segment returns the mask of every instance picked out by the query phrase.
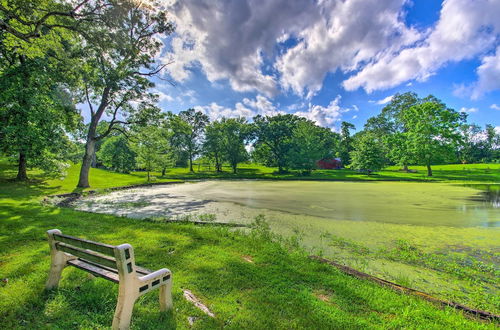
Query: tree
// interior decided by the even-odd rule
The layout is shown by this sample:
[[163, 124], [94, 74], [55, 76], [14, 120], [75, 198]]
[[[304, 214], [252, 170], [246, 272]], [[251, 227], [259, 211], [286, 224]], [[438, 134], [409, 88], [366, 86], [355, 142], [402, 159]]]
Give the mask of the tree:
[[338, 140], [337, 134], [332, 132], [330, 129], [317, 126], [312, 121], [300, 121], [293, 131], [292, 142], [292, 146], [289, 157], [291, 168], [302, 170], [304, 174], [308, 175], [315, 168], [318, 161], [325, 158], [329, 158], [333, 156], [334, 150]]
[[172, 144], [176, 147], [188, 154], [189, 162], [190, 172], [194, 172], [193, 167], [193, 158], [201, 152], [203, 134], [206, 126], [209, 122], [208, 116], [199, 111], [192, 109], [188, 109], [187, 111], [182, 111], [177, 115], [169, 113], [169, 124], [172, 130]]
[[402, 166], [404, 171], [408, 171], [408, 164], [413, 161], [414, 155], [412, 155], [404, 137], [407, 130], [403, 119], [405, 111], [411, 107], [422, 102], [416, 93], [410, 92], [402, 93], [398, 93], [394, 95], [389, 103], [384, 107], [379, 115], [369, 118], [364, 127], [364, 131], [369, 131], [377, 136], [377, 139], [382, 143], [384, 155], [391, 161]]
[[148, 181], [150, 181], [150, 172], [160, 169], [163, 171], [161, 175], [164, 175], [165, 168], [172, 165], [174, 161], [168, 141], [165, 137], [161, 127], [152, 125], [152, 126], [138, 128], [136, 132], [133, 133], [133, 140], [132, 147], [137, 156], [136, 160], [139, 167], [146, 170]]
[[376, 135], [368, 131], [359, 134], [354, 141], [353, 146], [354, 148], [350, 155], [352, 160], [351, 164], [351, 168], [365, 172], [369, 175], [373, 172], [377, 171], [383, 168], [385, 159], [383, 155], [383, 150], [382, 143]]
[[114, 171], [124, 173], [128, 173], [135, 169], [136, 164], [135, 159], [136, 155], [130, 146], [127, 138], [123, 135], [119, 135], [117, 136], [113, 136], [105, 140], [97, 154], [98, 157], [105, 166], [110, 169]]
[[352, 144], [352, 139], [350, 135], [350, 130], [355, 128], [356, 127], [352, 124], [344, 121], [341, 124], [341, 134], [340, 132], [341, 137], [339, 155], [343, 164], [345, 165], [349, 165], [350, 163], [350, 153], [353, 149]]
[[66, 134], [76, 129], [81, 118], [74, 106], [71, 94], [60, 81], [57, 71], [46, 58], [29, 59], [23, 56], [16, 56], [17, 60], [5, 68], [1, 74], [0, 85], [0, 147], [2, 151], [10, 155], [18, 155], [18, 167], [17, 180], [27, 180], [27, 168], [36, 166], [50, 172], [60, 172], [63, 168], [63, 151], [70, 144]]
[[248, 159], [248, 154], [245, 148], [245, 144], [247, 143], [251, 133], [249, 126], [244, 118], [222, 118], [219, 125], [222, 139], [222, 150], [224, 159], [228, 161], [232, 168], [235, 174], [237, 171], [237, 164]]
[[9, 36], [12, 40], [10, 43], [18, 42], [17, 46], [22, 43], [25, 45], [38, 41], [47, 42], [60, 30], [77, 31], [82, 28], [83, 22], [97, 22], [101, 7], [112, 7], [115, 3], [114, 1], [96, 0], [67, 0], [63, 1], [45, 0], [10, 0], [0, 2], [0, 30]]
[[[99, 16], [103, 18], [96, 23], [87, 26], [83, 35], [85, 39], [78, 54], [81, 64], [83, 97], [88, 104], [90, 112], [90, 121], [86, 139], [86, 146], [81, 168], [78, 187], [89, 187], [89, 171], [95, 151], [96, 142], [104, 138], [113, 130], [121, 131], [121, 126], [139, 122], [146, 122], [159, 113], [159, 109], [153, 106], [158, 97], [148, 91], [155, 85], [148, 79], [157, 74], [164, 68], [166, 64], [156, 64], [155, 57], [159, 52], [162, 42], [154, 36], [170, 34], [173, 30], [173, 25], [167, 20], [165, 11], [157, 11], [153, 5], [143, 5], [131, 0], [123, 0], [112, 6], [103, 6], [98, 9]], [[107, 129], [103, 134], [97, 135], [97, 126], [105, 113], [111, 118]]]
[[413, 106], [406, 110], [403, 115], [403, 119], [406, 129], [405, 136], [408, 142], [409, 150], [415, 157], [418, 162], [427, 166], [427, 175], [432, 177], [432, 170], [431, 165], [442, 158], [454, 153], [456, 145], [460, 143], [461, 139], [458, 129], [465, 119], [464, 115], [446, 107], [446, 105], [430, 95], [426, 100], [430, 100]]
[[289, 152], [292, 147], [292, 139], [293, 131], [298, 122], [305, 121], [304, 118], [289, 114], [280, 114], [275, 116], [261, 116], [259, 115], [253, 118], [255, 129], [257, 139], [255, 143], [256, 154], [267, 163], [266, 164], [279, 167], [278, 168], [279, 173], [283, 173], [285, 168], [287, 168], [289, 164]]
[[207, 157], [209, 159], [213, 161], [215, 166], [216, 172], [222, 172], [222, 164], [224, 151], [223, 148], [223, 134], [221, 125], [220, 121], [215, 121], [208, 124], [205, 129], [205, 139], [203, 145], [203, 152]]

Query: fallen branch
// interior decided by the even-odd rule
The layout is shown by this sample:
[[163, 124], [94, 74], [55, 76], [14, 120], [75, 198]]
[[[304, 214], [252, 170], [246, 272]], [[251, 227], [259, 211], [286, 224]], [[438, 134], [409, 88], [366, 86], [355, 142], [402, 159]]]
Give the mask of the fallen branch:
[[500, 315], [496, 315], [486, 311], [478, 310], [471, 308], [455, 302], [446, 301], [432, 296], [424, 292], [402, 286], [392, 282], [367, 274], [346, 266], [318, 256], [311, 255], [310, 258], [335, 267], [340, 270], [352, 276], [362, 279], [366, 279], [391, 288], [397, 291], [421, 297], [428, 301], [444, 306], [452, 307], [483, 319], [500, 321]]
[[214, 313], [210, 311], [208, 307], [203, 304], [190, 290], [185, 289], [183, 291], [185, 299], [191, 302], [198, 308], [204, 312], [206, 314], [211, 317], [215, 318], [215, 317]]

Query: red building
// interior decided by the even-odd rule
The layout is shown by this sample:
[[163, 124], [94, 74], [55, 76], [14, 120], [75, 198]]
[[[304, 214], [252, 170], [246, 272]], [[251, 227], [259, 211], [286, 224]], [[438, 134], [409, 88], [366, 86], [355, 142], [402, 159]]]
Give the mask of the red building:
[[342, 163], [340, 158], [332, 158], [328, 159], [322, 159], [318, 161], [317, 162], [316, 164], [318, 169], [338, 169], [342, 168]]

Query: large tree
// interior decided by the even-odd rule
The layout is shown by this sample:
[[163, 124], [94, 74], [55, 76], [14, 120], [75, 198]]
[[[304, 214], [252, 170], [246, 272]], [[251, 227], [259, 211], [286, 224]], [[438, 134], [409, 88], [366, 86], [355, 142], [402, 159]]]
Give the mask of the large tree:
[[220, 122], [220, 126], [222, 141], [223, 158], [228, 161], [232, 168], [234, 173], [237, 173], [237, 164], [248, 159], [248, 154], [245, 148], [245, 146], [251, 135], [251, 129], [247, 122], [244, 118], [222, 118]]
[[340, 148], [338, 154], [341, 159], [342, 163], [345, 165], [349, 165], [350, 163], [350, 153], [353, 149], [352, 144], [352, 138], [350, 134], [350, 130], [355, 128], [355, 126], [351, 123], [343, 121], [341, 124], [341, 128], [340, 137], [341, 135]]
[[65, 85], [61, 81], [57, 68], [46, 58], [41, 58], [30, 59], [23, 55], [13, 54], [13, 60], [8, 65], [4, 66], [0, 76], [0, 148], [9, 155], [17, 155], [18, 161], [18, 168], [17, 179], [22, 180], [27, 179], [27, 168], [35, 166], [51, 172], [60, 170], [64, 154], [63, 150], [67, 147], [69, 140], [66, 134], [76, 129], [80, 117], [74, 106], [72, 97]]
[[185, 111], [182, 111], [177, 115], [169, 113], [169, 124], [172, 131], [172, 144], [182, 152], [186, 152], [188, 154], [190, 171], [194, 173], [193, 166], [193, 159], [201, 152], [204, 132], [206, 126], [209, 122], [208, 116], [192, 108]]
[[426, 165], [427, 169], [427, 175], [432, 177], [432, 164], [454, 154], [457, 146], [460, 142], [462, 137], [458, 129], [464, 123], [465, 119], [464, 115], [452, 109], [447, 108], [445, 104], [432, 96], [428, 96], [424, 102], [413, 106], [406, 110], [403, 115], [403, 119], [406, 129], [405, 136], [408, 142], [409, 151], [413, 154], [419, 163]]
[[135, 169], [136, 163], [135, 159], [136, 155], [131, 147], [127, 138], [123, 134], [119, 134], [121, 135], [111, 137], [105, 140], [100, 149], [97, 153], [100, 160], [106, 167], [114, 171], [124, 173], [128, 173]]
[[338, 146], [338, 142], [339, 138], [338, 134], [333, 132], [329, 128], [320, 127], [309, 121], [303, 121], [298, 123], [293, 131], [292, 142], [292, 147], [289, 156], [291, 168], [295, 169], [302, 170], [304, 174], [309, 175], [316, 167], [319, 160], [333, 157], [335, 150]]
[[382, 152], [387, 159], [403, 167], [403, 170], [408, 171], [408, 166], [414, 159], [414, 155], [411, 154], [411, 149], [408, 145], [404, 134], [407, 130], [403, 117], [406, 110], [422, 102], [422, 101], [415, 92], [408, 92], [404, 93], [398, 93], [394, 95], [389, 103], [384, 107], [379, 115], [368, 119], [364, 127], [364, 131], [369, 131], [377, 137], [383, 147]]
[[[164, 68], [165, 64], [159, 64], [154, 60], [163, 43], [155, 36], [162, 34], [170, 34], [173, 30], [173, 26], [167, 19], [165, 12], [156, 10], [154, 6], [131, 0], [116, 1], [114, 6], [105, 6], [98, 9], [101, 19], [98, 23], [87, 26], [86, 32], [82, 33], [85, 40], [78, 55], [81, 61], [83, 99], [87, 101], [90, 114], [90, 121], [86, 138], [86, 146], [81, 168], [78, 187], [89, 187], [89, 172], [94, 155], [96, 142], [104, 138], [113, 130], [121, 130], [122, 125], [147, 120], [159, 110], [152, 105], [157, 101], [155, 95], [148, 92], [154, 85], [149, 78], [157, 74]], [[110, 118], [108, 127], [103, 134], [97, 134], [97, 126], [105, 114]]]
[[255, 147], [256, 151], [266, 164], [279, 167], [278, 168], [279, 173], [283, 173], [289, 164], [289, 152], [293, 145], [292, 141], [293, 131], [299, 122], [307, 120], [306, 119], [290, 114], [280, 114], [275, 116], [261, 116], [259, 115], [253, 118], [254, 122], [256, 137]]
[[369, 131], [363, 132], [356, 136], [353, 145], [354, 148], [350, 155], [352, 160], [351, 167], [353, 169], [366, 172], [368, 175], [383, 168], [385, 159], [383, 153], [382, 143], [377, 135]]
[[203, 152], [206, 157], [211, 161], [213, 161], [215, 168], [216, 172], [222, 172], [222, 167], [224, 151], [223, 144], [223, 133], [220, 121], [213, 121], [206, 126], [205, 131], [205, 137], [203, 145]]

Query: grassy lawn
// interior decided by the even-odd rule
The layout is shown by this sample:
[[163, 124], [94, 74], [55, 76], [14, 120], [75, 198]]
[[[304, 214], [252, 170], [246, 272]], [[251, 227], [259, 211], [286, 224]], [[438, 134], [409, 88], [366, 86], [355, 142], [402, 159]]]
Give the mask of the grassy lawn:
[[[174, 285], [174, 311], [165, 315], [160, 315], [157, 291], [145, 295], [136, 303], [131, 328], [145, 329], [189, 328], [188, 317], [196, 317], [193, 328], [228, 328], [279, 329], [302, 328], [320, 329], [331, 328], [496, 328], [495, 324], [469, 319], [451, 308], [441, 309], [421, 299], [397, 293], [369, 282], [350, 277], [331, 267], [309, 259], [295, 245], [293, 240], [272, 240], [268, 231], [260, 230], [245, 233], [221, 228], [199, 227], [191, 225], [153, 223], [112, 216], [86, 213], [73, 210], [41, 205], [40, 201], [45, 195], [74, 191], [78, 172], [78, 167], [71, 167], [67, 179], [44, 180], [40, 173], [30, 172], [32, 182], [17, 183], [7, 179], [14, 176], [14, 167], [0, 162], [0, 279], [9, 279], [0, 283], [0, 323], [4, 329], [26, 328], [31, 329], [88, 329], [107, 328], [111, 325], [117, 294], [117, 286], [102, 279], [91, 279], [82, 271], [70, 268], [65, 270], [59, 289], [48, 292], [43, 290], [49, 266], [49, 251], [45, 233], [48, 229], [57, 228], [68, 234], [112, 244], [129, 243], [134, 246], [138, 264], [151, 269], [166, 267], [173, 271]], [[91, 173], [91, 186], [99, 189], [145, 182], [145, 173], [119, 174], [93, 169]], [[208, 317], [182, 297], [182, 289], [189, 289], [203, 301], [215, 314], [215, 318]], [[190, 177], [177, 168], [161, 180]], [[495, 174], [489, 175], [484, 168], [477, 168], [476, 180], [488, 174], [488, 180], [495, 180]]]
[[[395, 166], [388, 167], [381, 171], [375, 173], [370, 176], [347, 169], [335, 170], [316, 170], [309, 176], [303, 176], [295, 170], [285, 174], [277, 174], [277, 168], [269, 167], [253, 164], [243, 164], [239, 165], [237, 174], [233, 174], [229, 167], [223, 167], [223, 173], [217, 173], [213, 171], [213, 167], [209, 168], [205, 166], [194, 166], [195, 173], [190, 173], [188, 168], [176, 168], [168, 170], [164, 178], [187, 179], [203, 179], [210, 178], [233, 179], [238, 178], [253, 179], [324, 180], [332, 180], [365, 181], [374, 180], [397, 181], [419, 181], [442, 182], [500, 182], [500, 164], [467, 164], [437, 165], [433, 167], [433, 176], [428, 178], [425, 166], [413, 166], [409, 167], [417, 173], [407, 173], [399, 171], [399, 167]], [[162, 178], [159, 173], [155, 173], [160, 178]]]

